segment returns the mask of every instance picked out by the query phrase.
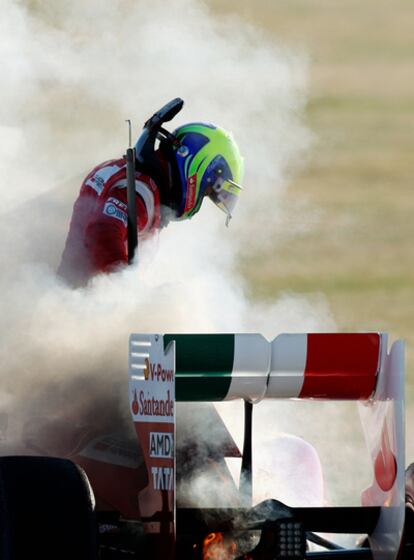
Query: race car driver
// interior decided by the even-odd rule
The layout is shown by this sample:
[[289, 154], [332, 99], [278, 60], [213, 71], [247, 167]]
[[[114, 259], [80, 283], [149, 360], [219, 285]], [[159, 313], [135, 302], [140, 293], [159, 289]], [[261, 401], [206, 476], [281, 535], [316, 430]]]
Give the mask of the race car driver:
[[[165, 120], [170, 120], [171, 114], [165, 118], [161, 117], [163, 108], [145, 123], [146, 139], [142, 141], [143, 133], [135, 145], [136, 157], [135, 184], [138, 239], [143, 240], [173, 220], [182, 220], [190, 218], [198, 212], [205, 197], [210, 198], [226, 215], [226, 224], [230, 220], [241, 189], [240, 183], [243, 172], [243, 159], [231, 134], [214, 124], [194, 122], [181, 126], [171, 133], [161, 127]], [[74, 206], [69, 231], [58, 272], [72, 287], [84, 286], [92, 276], [117, 270], [128, 263], [127, 246], [127, 183], [126, 157], [103, 162], [93, 169], [85, 178]], [[155, 150], [156, 139], [160, 143]]]

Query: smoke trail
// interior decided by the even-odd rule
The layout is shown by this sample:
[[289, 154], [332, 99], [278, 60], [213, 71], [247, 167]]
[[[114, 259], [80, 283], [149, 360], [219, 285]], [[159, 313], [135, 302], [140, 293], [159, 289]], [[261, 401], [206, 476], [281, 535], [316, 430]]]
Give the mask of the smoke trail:
[[[299, 116], [304, 104], [304, 58], [280, 50], [249, 26], [233, 19], [216, 20], [202, 1], [176, 0], [167, 6], [161, 1], [80, 2], [76, 0], [68, 6], [51, 2], [30, 2], [17, 4], [8, 0], [4, 9], [1, 59], [9, 78], [2, 91], [1, 117], [3, 202], [2, 239], [13, 239], [13, 244], [3, 242], [1, 258], [5, 271], [1, 289], [8, 294], [1, 324], [6, 352], [5, 371], [19, 371], [20, 352], [10, 350], [24, 333], [26, 354], [32, 351], [31, 368], [56, 370], [52, 364], [55, 346], [64, 362], [64, 351], [75, 349], [77, 357], [96, 352], [92, 348], [105, 347], [110, 339], [116, 349], [131, 329], [232, 330], [246, 328], [241, 315], [250, 315], [240, 279], [232, 273], [235, 250], [254, 250], [268, 238], [288, 171], [301, 159], [310, 137]], [[227, 232], [217, 211], [208, 202], [192, 222], [172, 225], [160, 235], [158, 251], [150, 264], [146, 254], [142, 256], [142, 266], [115, 277], [98, 278], [85, 291], [71, 292], [54, 277], [74, 198], [84, 171], [103, 159], [123, 154], [126, 139], [125, 116], [141, 124], [161, 103], [178, 94], [188, 101], [176, 124], [196, 118], [214, 121], [233, 131], [246, 157], [246, 189], [233, 227]]]
[[[69, 412], [75, 417], [105, 409], [107, 385], [126, 378], [127, 338], [130, 332], [213, 332], [261, 331], [273, 337], [278, 331], [332, 330], [334, 323], [322, 296], [311, 300], [287, 294], [272, 305], [251, 304], [244, 295], [243, 281], [234, 272], [235, 254], [252, 254], [266, 243], [275, 243], [275, 232], [281, 216], [281, 196], [292, 172], [302, 166], [311, 136], [301, 119], [306, 98], [306, 56], [280, 48], [260, 32], [236, 18], [216, 19], [203, 1], [177, 0], [167, 3], [160, 0], [73, 1], [69, 3], [5, 0], [2, 12], [0, 58], [7, 79], [3, 85], [0, 109], [0, 168], [3, 188], [1, 234], [3, 312], [0, 318], [2, 370], [1, 408], [25, 416], [42, 413], [47, 408], [57, 415]], [[151, 113], [175, 95], [186, 99], [185, 109], [174, 124], [195, 120], [214, 121], [233, 132], [246, 159], [246, 185], [235, 219], [227, 231], [222, 215], [207, 202], [192, 222], [171, 225], [141, 251], [140, 264], [115, 275], [96, 277], [85, 289], [69, 290], [54, 274], [63, 245], [72, 206], [84, 173], [96, 163], [123, 154], [126, 142], [125, 118], [132, 118], [137, 130]]]

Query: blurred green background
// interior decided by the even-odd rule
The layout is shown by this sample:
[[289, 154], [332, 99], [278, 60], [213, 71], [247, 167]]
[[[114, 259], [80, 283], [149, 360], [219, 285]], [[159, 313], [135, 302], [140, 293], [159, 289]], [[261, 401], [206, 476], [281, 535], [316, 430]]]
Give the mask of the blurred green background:
[[414, 436], [411, 428], [414, 424], [414, 200], [412, 192], [414, 173], [414, 3], [408, 0], [389, 2], [381, 0], [334, 2], [327, 0], [226, 0], [209, 0], [215, 12], [237, 14], [272, 36], [278, 44], [308, 53], [310, 63], [310, 95], [307, 110], [307, 123], [317, 137], [307, 166], [291, 183], [284, 200], [285, 204], [305, 201], [318, 212], [312, 230], [287, 238], [274, 249], [267, 249], [256, 257], [242, 262], [241, 267], [254, 295], [270, 298], [285, 290], [308, 294], [320, 291], [326, 296], [340, 331], [379, 330], [389, 332], [392, 340], [402, 337], [407, 344], [407, 461], [414, 459]]

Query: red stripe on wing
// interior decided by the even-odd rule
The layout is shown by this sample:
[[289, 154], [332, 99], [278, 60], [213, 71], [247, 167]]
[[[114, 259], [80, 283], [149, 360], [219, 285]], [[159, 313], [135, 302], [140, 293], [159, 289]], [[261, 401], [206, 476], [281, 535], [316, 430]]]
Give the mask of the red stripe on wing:
[[307, 354], [304, 383], [299, 398], [354, 399], [368, 399], [375, 389], [376, 379], [380, 358], [380, 335], [376, 333], [348, 334], [308, 334], [307, 345]]

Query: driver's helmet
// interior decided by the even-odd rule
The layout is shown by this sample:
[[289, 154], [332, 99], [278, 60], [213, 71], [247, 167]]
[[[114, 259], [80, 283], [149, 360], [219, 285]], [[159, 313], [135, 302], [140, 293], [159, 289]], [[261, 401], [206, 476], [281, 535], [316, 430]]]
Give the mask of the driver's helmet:
[[178, 170], [177, 178], [181, 184], [181, 197], [177, 210], [177, 219], [183, 219], [190, 218], [200, 210], [204, 196], [208, 196], [220, 209], [226, 213], [226, 226], [231, 218], [240, 193], [242, 188], [240, 184], [243, 174], [243, 159], [236, 143], [231, 134], [221, 128], [209, 123], [189, 123], [176, 129], [173, 134], [177, 140], [174, 155]]

